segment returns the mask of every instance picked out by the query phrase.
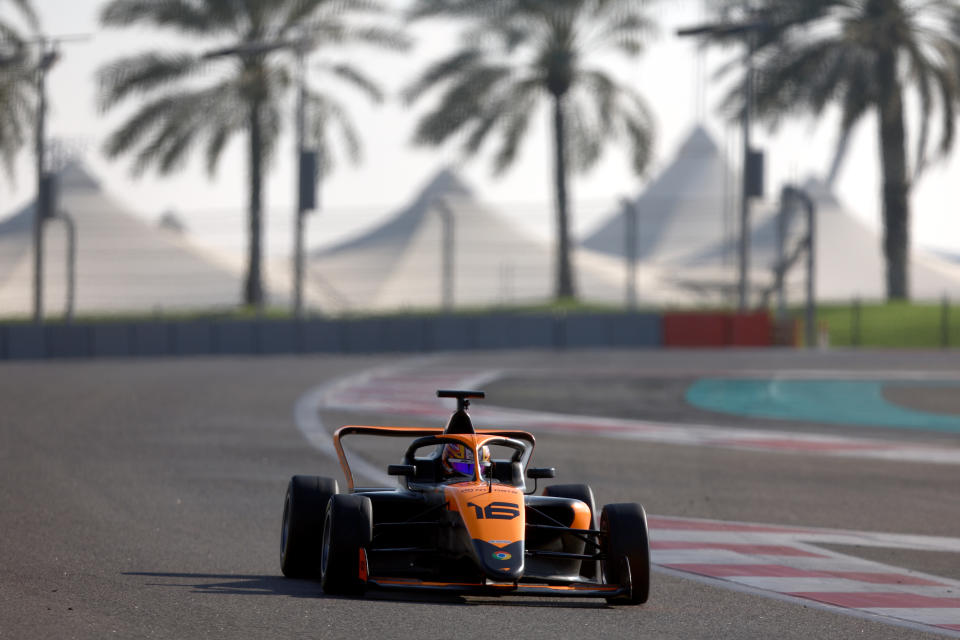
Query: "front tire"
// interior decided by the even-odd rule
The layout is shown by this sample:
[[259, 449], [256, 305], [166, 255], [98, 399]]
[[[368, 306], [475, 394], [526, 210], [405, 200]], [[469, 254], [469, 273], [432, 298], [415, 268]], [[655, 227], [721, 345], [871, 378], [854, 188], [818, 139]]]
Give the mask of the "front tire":
[[[589, 529], [597, 530], [597, 515], [594, 497], [591, 487], [585, 484], [558, 484], [548, 486], [543, 489], [543, 495], [548, 496], [574, 499], [585, 503], [590, 510], [591, 516]], [[564, 536], [564, 551], [575, 553], [596, 553], [599, 549], [591, 544], [585, 544], [582, 539], [572, 536]], [[580, 575], [590, 580], [596, 580], [599, 575], [599, 563], [595, 561], [583, 560], [580, 564]]]
[[328, 504], [323, 535], [321, 564], [322, 570], [321, 583], [324, 593], [332, 595], [361, 595], [365, 588], [365, 581], [361, 579], [360, 550], [368, 546], [372, 540], [373, 522], [371, 500], [365, 496], [353, 494], [339, 494], [332, 497]]
[[338, 493], [338, 485], [335, 479], [323, 477], [299, 475], [292, 477], [288, 485], [284, 505], [281, 533], [280, 563], [283, 575], [290, 578], [319, 578], [321, 574], [321, 547], [325, 514], [327, 509], [327, 504], [332, 496]]
[[650, 579], [650, 558], [648, 529], [645, 511], [641, 505], [634, 503], [618, 503], [604, 506], [601, 514], [600, 529], [606, 535], [602, 535], [605, 559], [602, 564], [607, 583], [620, 585], [628, 588], [628, 594], [607, 599], [609, 603], [635, 605], [644, 603], [649, 599]]

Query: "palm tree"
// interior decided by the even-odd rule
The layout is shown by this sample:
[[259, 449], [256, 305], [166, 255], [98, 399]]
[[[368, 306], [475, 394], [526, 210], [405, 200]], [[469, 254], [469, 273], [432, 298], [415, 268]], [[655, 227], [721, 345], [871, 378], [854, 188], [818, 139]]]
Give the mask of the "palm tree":
[[[5, 14], [0, 14], [0, 158], [9, 176], [13, 175], [16, 155], [27, 141], [32, 121], [32, 111], [34, 92], [33, 79], [25, 49], [24, 39], [18, 27], [7, 19]], [[31, 28], [36, 28], [38, 24], [37, 16], [28, 0], [0, 0], [0, 11], [11, 3]]]
[[463, 19], [468, 25], [461, 49], [428, 67], [404, 93], [410, 102], [435, 89], [440, 93], [438, 104], [421, 118], [415, 133], [416, 144], [439, 145], [462, 133], [464, 155], [476, 155], [490, 137], [500, 136], [493, 162], [495, 174], [511, 167], [538, 104], [545, 98], [549, 100], [552, 118], [557, 234], [556, 296], [563, 299], [576, 296], [570, 252], [568, 181], [571, 168], [584, 173], [596, 164], [607, 142], [624, 140], [629, 145], [632, 168], [640, 175], [647, 167], [651, 154], [653, 123], [645, 101], [636, 91], [621, 84], [599, 67], [588, 64], [590, 56], [610, 50], [631, 57], [639, 55], [652, 26], [637, 0], [415, 0], [411, 14], [413, 20], [436, 17]]
[[[954, 0], [756, 0], [751, 11], [736, 17], [760, 27], [754, 31], [754, 58], [758, 69], [755, 99], [755, 111], [774, 126], [780, 119], [801, 111], [820, 116], [829, 105], [839, 105], [842, 113], [840, 144], [841, 148], [855, 125], [867, 114], [877, 115], [883, 186], [882, 191], [887, 296], [891, 301], [909, 298], [908, 264], [910, 212], [908, 195], [930, 159], [947, 154], [953, 146], [956, 110], [960, 102], [960, 5]], [[919, 104], [915, 154], [911, 169], [907, 146], [907, 130], [904, 106], [911, 88]], [[939, 144], [930, 147], [931, 127], [939, 112]], [[716, 37], [727, 40], [742, 36], [727, 34]], [[732, 93], [727, 102], [735, 102]]]
[[[389, 47], [407, 46], [403, 36], [377, 22], [384, 9], [377, 0], [111, 0], [102, 11], [101, 21], [105, 26], [123, 27], [138, 24], [166, 28], [211, 44], [206, 56], [194, 51], [150, 51], [113, 61], [100, 69], [101, 106], [105, 110], [136, 96], [143, 104], [107, 139], [106, 151], [110, 157], [132, 152], [134, 173], [141, 173], [153, 165], [163, 175], [180, 168], [194, 147], [202, 145], [208, 172], [213, 175], [226, 144], [237, 134], [246, 133], [249, 170], [248, 262], [243, 293], [244, 304], [261, 306], [266, 298], [261, 275], [262, 181], [274, 155], [283, 119], [284, 99], [296, 81], [294, 48], [307, 47], [312, 50], [358, 43]], [[346, 107], [332, 95], [309, 88], [306, 95], [308, 127], [320, 148], [327, 173], [333, 164], [329, 140], [336, 132], [352, 160], [359, 159], [359, 136]], [[343, 81], [378, 103], [383, 95], [375, 82], [353, 65], [329, 63], [322, 67], [329, 78]]]

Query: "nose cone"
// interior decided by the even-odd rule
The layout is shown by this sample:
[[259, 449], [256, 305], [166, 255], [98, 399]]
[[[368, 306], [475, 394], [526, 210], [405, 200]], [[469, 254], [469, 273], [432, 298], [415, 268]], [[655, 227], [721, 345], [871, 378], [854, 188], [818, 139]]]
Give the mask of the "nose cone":
[[524, 544], [522, 540], [500, 547], [494, 545], [482, 540], [473, 539], [474, 549], [477, 556], [478, 564], [483, 570], [488, 578], [495, 581], [507, 582], [519, 580], [523, 576], [524, 566]]

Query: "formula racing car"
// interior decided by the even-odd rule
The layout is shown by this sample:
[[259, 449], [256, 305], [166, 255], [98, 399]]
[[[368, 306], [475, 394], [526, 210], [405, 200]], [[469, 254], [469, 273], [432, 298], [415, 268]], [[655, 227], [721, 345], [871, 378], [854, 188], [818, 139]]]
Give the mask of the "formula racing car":
[[[525, 431], [475, 429], [467, 412], [470, 398], [483, 398], [483, 391], [437, 391], [439, 397], [456, 398], [457, 408], [445, 428], [343, 426], [332, 436], [346, 477], [347, 491], [342, 493], [335, 479], [297, 474], [290, 479], [284, 504], [281, 537], [281, 570], [286, 577], [318, 579], [326, 594], [361, 595], [367, 588], [432, 590], [463, 594], [601, 597], [614, 604], [641, 604], [648, 600], [650, 567], [647, 523], [643, 506], [634, 503], [606, 504], [598, 514], [590, 486], [575, 484], [549, 485], [536, 495], [536, 481], [555, 477], [555, 468], [529, 468], [535, 437]], [[399, 478], [399, 487], [357, 487], [341, 440], [356, 434], [410, 439], [399, 464], [389, 464], [388, 473]]]

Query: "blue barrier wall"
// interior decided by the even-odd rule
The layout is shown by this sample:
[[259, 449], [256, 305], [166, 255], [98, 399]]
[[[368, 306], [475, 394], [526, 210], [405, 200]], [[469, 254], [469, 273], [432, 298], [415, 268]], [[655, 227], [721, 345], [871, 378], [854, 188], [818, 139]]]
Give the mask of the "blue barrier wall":
[[577, 348], [614, 347], [649, 348], [662, 346], [661, 317], [656, 314], [604, 314], [540, 315], [503, 313], [481, 316], [442, 316], [290, 320], [216, 320], [89, 323], [34, 325], [26, 324], [0, 325], [0, 359], [13, 360], [77, 358], [318, 353], [406, 353], [469, 350]]

